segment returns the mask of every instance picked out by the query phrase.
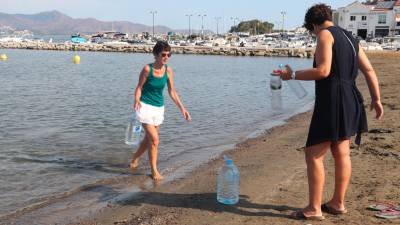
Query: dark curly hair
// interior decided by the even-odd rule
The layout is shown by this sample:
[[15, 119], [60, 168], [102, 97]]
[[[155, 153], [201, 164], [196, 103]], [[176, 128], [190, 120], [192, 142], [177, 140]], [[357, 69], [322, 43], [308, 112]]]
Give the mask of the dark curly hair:
[[157, 41], [157, 42], [153, 48], [153, 54], [154, 56], [158, 56], [162, 51], [166, 51], [170, 52], [171, 50], [171, 48], [169, 44], [165, 41]]
[[304, 21], [304, 25], [303, 25], [308, 31], [312, 32], [314, 28], [313, 29], [313, 25], [320, 25], [324, 23], [326, 21], [332, 21], [332, 11], [330, 6], [320, 3], [322, 4], [316, 4], [309, 8], [306, 13], [305, 16]]

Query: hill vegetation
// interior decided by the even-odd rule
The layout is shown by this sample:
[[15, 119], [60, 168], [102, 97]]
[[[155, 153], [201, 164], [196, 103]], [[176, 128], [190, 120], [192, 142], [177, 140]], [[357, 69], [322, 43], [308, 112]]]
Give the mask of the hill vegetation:
[[250, 20], [248, 21], [243, 21], [238, 24], [239, 25], [233, 26], [231, 27], [230, 32], [248, 32], [252, 35], [262, 34], [269, 33], [273, 32], [274, 24], [270, 23], [266, 21], [265, 22], [258, 20]]

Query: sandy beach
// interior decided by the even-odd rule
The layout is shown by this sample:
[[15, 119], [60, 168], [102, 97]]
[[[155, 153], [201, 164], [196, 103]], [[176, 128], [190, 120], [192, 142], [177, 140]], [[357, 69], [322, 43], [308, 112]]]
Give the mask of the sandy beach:
[[[100, 212], [94, 217], [83, 220], [78, 224], [216, 224], [310, 224], [310, 222], [293, 220], [287, 217], [292, 211], [304, 207], [308, 200], [308, 188], [303, 149], [306, 139], [312, 111], [295, 116], [287, 124], [269, 130], [259, 137], [244, 141], [226, 153], [233, 159], [241, 173], [241, 194], [239, 203], [233, 206], [224, 206], [216, 202], [216, 179], [217, 171], [223, 163], [222, 158], [217, 159], [197, 169], [186, 178], [145, 191], [141, 194], [123, 203], [111, 205]], [[349, 213], [341, 216], [334, 216], [325, 214], [326, 218], [323, 222], [312, 222], [312, 224], [400, 224], [400, 219], [395, 220], [379, 219], [374, 217], [375, 212], [367, 210], [367, 206], [378, 201], [392, 201], [400, 203], [400, 103], [398, 91], [400, 87], [400, 76], [399, 52], [369, 52], [368, 55], [378, 75], [380, 83], [385, 114], [382, 120], [378, 121], [374, 118], [374, 112], [368, 112], [369, 132], [363, 135], [361, 148], [353, 146], [352, 151], [353, 174], [351, 180], [346, 203]], [[326, 158], [326, 183], [324, 195], [324, 200], [328, 200], [333, 189], [334, 179], [333, 161], [330, 155]], [[364, 96], [366, 108], [370, 100], [364, 77], [359, 75], [358, 85]]]

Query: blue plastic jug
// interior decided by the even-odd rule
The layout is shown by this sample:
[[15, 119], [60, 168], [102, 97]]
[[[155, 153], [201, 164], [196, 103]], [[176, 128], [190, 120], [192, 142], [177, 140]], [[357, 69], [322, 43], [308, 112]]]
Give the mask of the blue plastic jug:
[[139, 145], [141, 138], [141, 134], [143, 129], [141, 124], [139, 120], [136, 117], [136, 113], [132, 112], [130, 116], [130, 120], [127, 127], [125, 137], [125, 144], [132, 146], [134, 146]]
[[232, 159], [230, 159], [224, 155], [225, 163], [220, 169], [218, 173], [217, 180], [217, 201], [224, 204], [231, 205], [235, 204], [239, 201], [240, 185], [240, 174], [237, 168], [233, 163]]

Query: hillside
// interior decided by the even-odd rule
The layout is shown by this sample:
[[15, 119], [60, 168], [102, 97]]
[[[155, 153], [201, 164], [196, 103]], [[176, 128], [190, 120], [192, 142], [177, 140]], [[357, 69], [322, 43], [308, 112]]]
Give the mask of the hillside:
[[[58, 11], [51, 11], [47, 12], [43, 12], [36, 14], [29, 15], [23, 14], [12, 14], [0, 13], [0, 26], [9, 26], [17, 29], [18, 30], [29, 30], [36, 34], [46, 35], [49, 34], [65, 34], [67, 35], [79, 32], [82, 33], [94, 33], [100, 31], [109, 31], [113, 29], [116, 31], [131, 33], [138, 33], [146, 31], [148, 32], [152, 32], [152, 27], [141, 24], [134, 23], [126, 21], [122, 21], [106, 22], [91, 18], [79, 19], [75, 19], [64, 14]], [[172, 30], [165, 26], [155, 26], [156, 33], [165, 33]]]

